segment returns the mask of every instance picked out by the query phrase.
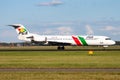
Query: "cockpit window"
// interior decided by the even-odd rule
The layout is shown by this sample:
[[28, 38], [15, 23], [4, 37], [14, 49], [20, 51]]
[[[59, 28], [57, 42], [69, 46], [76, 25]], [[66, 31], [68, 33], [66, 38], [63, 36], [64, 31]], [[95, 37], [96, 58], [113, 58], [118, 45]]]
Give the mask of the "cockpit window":
[[111, 38], [107, 38], [104, 40], [111, 40]]

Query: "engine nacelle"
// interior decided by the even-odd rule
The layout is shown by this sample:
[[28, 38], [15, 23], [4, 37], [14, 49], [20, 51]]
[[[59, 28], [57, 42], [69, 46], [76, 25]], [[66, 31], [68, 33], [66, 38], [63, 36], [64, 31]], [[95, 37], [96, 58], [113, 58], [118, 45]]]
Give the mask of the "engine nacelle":
[[36, 44], [40, 43], [46, 45], [48, 44], [47, 39], [47, 37], [41, 36], [30, 36], [26, 38], [29, 38], [32, 43], [36, 43]]
[[39, 37], [33, 36], [33, 39], [32, 40], [39, 42], [45, 42], [45, 37]]

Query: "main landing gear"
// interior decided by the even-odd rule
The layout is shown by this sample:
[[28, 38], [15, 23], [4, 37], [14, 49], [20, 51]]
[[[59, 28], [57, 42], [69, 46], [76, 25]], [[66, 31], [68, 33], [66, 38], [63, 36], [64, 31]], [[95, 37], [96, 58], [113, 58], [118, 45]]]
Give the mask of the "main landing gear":
[[58, 46], [57, 50], [64, 50], [66, 48], [63, 46]]

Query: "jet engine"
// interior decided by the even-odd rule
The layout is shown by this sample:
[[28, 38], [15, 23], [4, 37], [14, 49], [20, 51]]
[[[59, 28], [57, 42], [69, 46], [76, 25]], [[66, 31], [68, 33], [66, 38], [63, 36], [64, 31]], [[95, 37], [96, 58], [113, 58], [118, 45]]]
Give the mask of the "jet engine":
[[28, 36], [27, 39], [30, 39], [31, 43], [40, 44], [47, 45], [48, 44], [47, 37], [38, 37], [32, 36]]

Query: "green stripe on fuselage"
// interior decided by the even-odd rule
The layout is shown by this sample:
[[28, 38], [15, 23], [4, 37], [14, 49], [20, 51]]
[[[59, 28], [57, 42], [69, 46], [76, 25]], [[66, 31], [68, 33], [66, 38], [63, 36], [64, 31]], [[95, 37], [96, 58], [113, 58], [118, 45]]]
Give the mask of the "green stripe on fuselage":
[[79, 36], [78, 37], [80, 41], [81, 41], [84, 46], [88, 46], [88, 45], [84, 38]]

